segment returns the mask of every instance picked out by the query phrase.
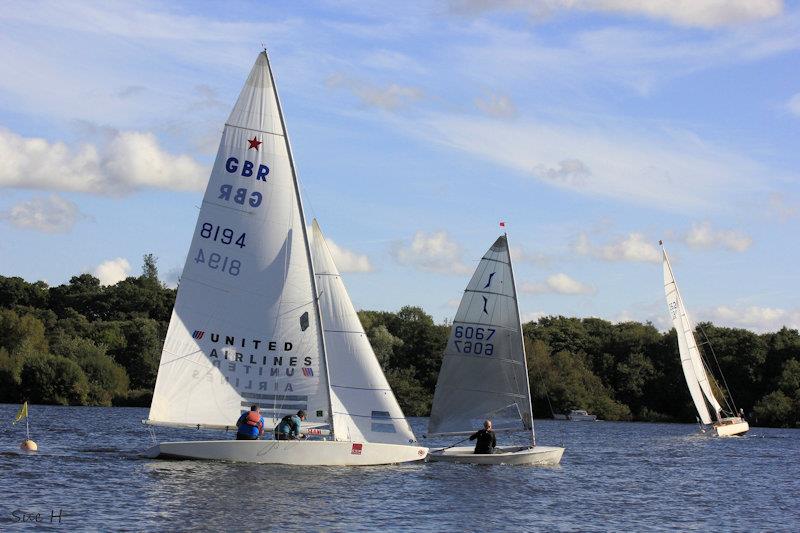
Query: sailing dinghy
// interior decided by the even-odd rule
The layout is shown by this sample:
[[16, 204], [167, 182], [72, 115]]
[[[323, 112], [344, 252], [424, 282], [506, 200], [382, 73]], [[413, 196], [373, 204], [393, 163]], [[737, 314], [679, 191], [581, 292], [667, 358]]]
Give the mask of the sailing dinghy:
[[487, 419], [493, 420], [495, 433], [520, 431], [530, 438], [530, 444], [519, 446], [500, 446], [491, 454], [473, 454], [474, 446], [453, 446], [429, 452], [428, 460], [478, 464], [558, 465], [565, 448], [536, 446], [527, 364], [512, 267], [506, 234], [498, 238], [482, 258], [465, 291], [451, 329], [436, 387], [428, 429], [428, 437], [470, 436]]
[[[165, 340], [147, 424], [200, 429], [236, 430], [234, 421], [253, 403], [259, 404], [269, 432], [282, 417], [302, 409], [308, 414], [302, 431], [319, 440], [212, 440], [157, 443], [146, 454], [150, 456], [300, 465], [378, 465], [423, 460], [428, 450], [418, 445], [380, 369], [320, 233], [313, 260], [291, 150], [267, 52], [258, 56], [223, 131], [219, 151], [207, 186]], [[315, 276], [315, 264], [322, 265]]]
[[[676, 282], [667, 253], [663, 246], [663, 241], [658, 241], [662, 247], [664, 284], [667, 304], [677, 335], [682, 368], [693, 401], [699, 417], [703, 424], [712, 426], [716, 436], [730, 436], [743, 434], [749, 430], [749, 425], [743, 418], [734, 415], [737, 411], [732, 399], [724, 398], [732, 416], [725, 416], [723, 408], [715, 396], [706, 371], [706, 367], [694, 335], [694, 329], [690, 320]], [[714, 414], [713, 422], [708, 406], [712, 407]]]

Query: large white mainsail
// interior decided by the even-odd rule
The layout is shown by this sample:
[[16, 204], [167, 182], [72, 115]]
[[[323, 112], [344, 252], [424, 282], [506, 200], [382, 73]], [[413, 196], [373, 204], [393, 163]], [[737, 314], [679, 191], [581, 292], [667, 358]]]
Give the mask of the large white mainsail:
[[312, 251], [325, 341], [331, 388], [332, 407], [336, 430], [336, 439], [397, 444], [408, 444], [415, 441], [414, 435], [382, 371], [331, 255], [318, 223], [314, 220], [312, 226]]
[[532, 429], [531, 403], [527, 370], [516, 293], [506, 235], [498, 238], [481, 260], [466, 289], [453, 322], [437, 383], [428, 430], [429, 435], [473, 432], [487, 418], [495, 420], [495, 430], [512, 429]]
[[225, 127], [199, 215], [177, 296], [163, 350], [148, 422], [153, 423], [212, 427], [233, 426], [243, 408], [257, 402], [266, 416], [276, 418], [304, 408], [311, 423], [329, 423], [331, 419], [327, 371], [308, 242], [292, 156], [266, 51], [259, 54]]
[[668, 307], [677, 335], [682, 368], [692, 398], [702, 422], [706, 424], [712, 424], [712, 419], [705, 400], [709, 402], [714, 410], [715, 418], [719, 419], [722, 409], [712, 391], [700, 352], [695, 339], [692, 325], [677, 286], [666, 250], [662, 249], [663, 255], [663, 269], [665, 293]]

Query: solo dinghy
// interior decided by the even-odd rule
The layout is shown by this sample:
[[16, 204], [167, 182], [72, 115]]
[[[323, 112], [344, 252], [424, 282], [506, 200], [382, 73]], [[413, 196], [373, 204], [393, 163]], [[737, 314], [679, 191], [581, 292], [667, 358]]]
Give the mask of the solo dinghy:
[[313, 259], [291, 149], [267, 53], [260, 53], [224, 129], [217, 156], [204, 197], [165, 340], [147, 424], [200, 429], [236, 430], [234, 421], [253, 403], [259, 404], [269, 432], [282, 417], [302, 409], [308, 414], [302, 429], [308, 440], [233, 440], [232, 434], [225, 439], [158, 443], [146, 452], [150, 456], [300, 465], [379, 465], [423, 460], [428, 449], [415, 445], [414, 436], [382, 373], [317, 225]]
[[[663, 246], [663, 241], [658, 241], [662, 247], [664, 284], [667, 304], [677, 335], [682, 368], [693, 401], [700, 419], [704, 425], [712, 425], [715, 434], [719, 436], [730, 436], [743, 434], [749, 430], [749, 425], [742, 417], [735, 416], [736, 410], [732, 397], [724, 399], [732, 416], [725, 416], [723, 408], [715, 396], [708, 378], [707, 369], [694, 335], [694, 329], [690, 320], [676, 282], [667, 253]], [[709, 410], [709, 404], [715, 414], [713, 423]]]
[[430, 452], [428, 460], [478, 464], [558, 465], [565, 448], [537, 446], [533, 424], [531, 399], [527, 365], [512, 267], [506, 234], [500, 236], [482, 258], [465, 291], [451, 329], [436, 387], [428, 429], [428, 437], [445, 436], [468, 436], [480, 428], [486, 419], [492, 419], [496, 433], [523, 431], [530, 439], [529, 445], [496, 447], [494, 454], [474, 454], [474, 446], [450, 447]]

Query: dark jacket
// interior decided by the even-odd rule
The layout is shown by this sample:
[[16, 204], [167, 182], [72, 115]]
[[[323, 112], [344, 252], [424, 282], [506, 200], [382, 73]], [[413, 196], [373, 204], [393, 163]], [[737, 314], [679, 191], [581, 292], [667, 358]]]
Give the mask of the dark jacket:
[[482, 429], [469, 436], [469, 440], [477, 440], [474, 452], [476, 454], [492, 454], [496, 445], [496, 437], [494, 431], [490, 430]]

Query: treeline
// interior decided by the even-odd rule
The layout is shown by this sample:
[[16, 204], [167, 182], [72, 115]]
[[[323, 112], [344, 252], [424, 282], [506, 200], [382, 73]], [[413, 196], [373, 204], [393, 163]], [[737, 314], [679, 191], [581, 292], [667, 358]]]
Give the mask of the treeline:
[[[105, 288], [89, 273], [74, 277], [66, 284], [50, 288], [43, 282], [29, 283], [18, 277], [0, 277], [0, 402], [30, 402], [78, 405], [149, 405], [163, 342], [176, 292], [160, 283], [154, 256], [146, 255], [142, 273]], [[614, 323], [594, 318], [548, 317], [523, 325], [536, 418], [577, 408], [586, 409], [607, 420], [694, 421], [695, 413], [680, 367], [675, 330], [662, 334], [653, 325], [634, 322]], [[710, 341], [714, 354], [704, 344], [708, 365], [715, 371], [718, 364], [728, 382], [718, 383], [719, 388], [733, 391], [737, 407], [742, 407], [756, 424], [794, 427], [800, 423], [800, 333], [788, 328], [764, 334], [703, 323], [698, 326], [698, 338]], [[420, 308], [407, 306], [396, 312], [361, 311], [359, 315], [378, 358], [406, 415], [428, 415], [449, 327], [436, 322]]]

